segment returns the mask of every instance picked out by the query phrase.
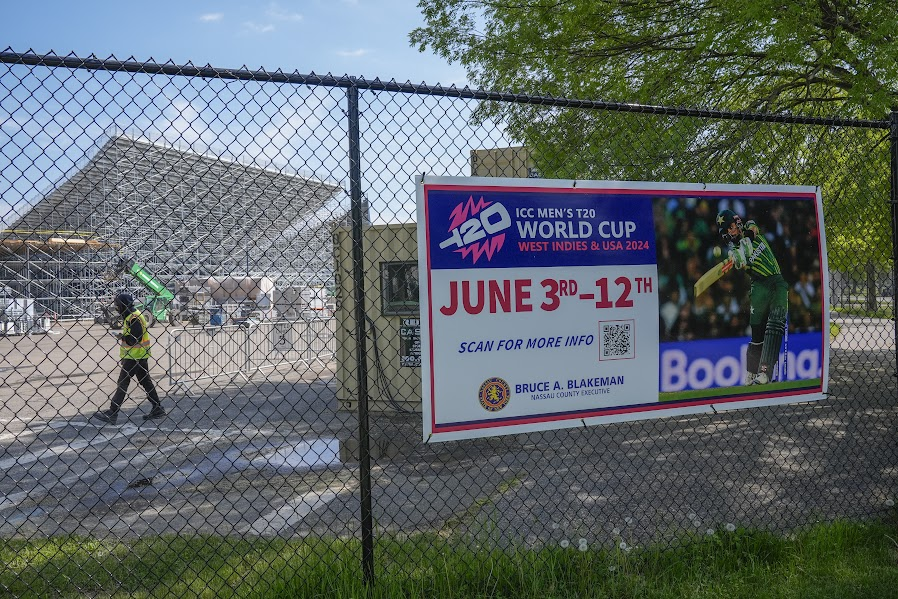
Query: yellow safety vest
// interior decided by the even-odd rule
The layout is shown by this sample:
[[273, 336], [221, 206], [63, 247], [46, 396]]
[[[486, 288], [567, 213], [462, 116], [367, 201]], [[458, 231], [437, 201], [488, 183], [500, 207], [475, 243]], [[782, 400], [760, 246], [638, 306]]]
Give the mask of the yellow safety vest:
[[[150, 357], [150, 350], [151, 342], [146, 319], [140, 312], [135, 310], [124, 318], [122, 333], [122, 338], [120, 341], [120, 350], [119, 354], [121, 359], [130, 359], [137, 360]], [[124, 337], [129, 335], [131, 322], [136, 317], [142, 324], [144, 333], [137, 345], [127, 345], [124, 339]]]

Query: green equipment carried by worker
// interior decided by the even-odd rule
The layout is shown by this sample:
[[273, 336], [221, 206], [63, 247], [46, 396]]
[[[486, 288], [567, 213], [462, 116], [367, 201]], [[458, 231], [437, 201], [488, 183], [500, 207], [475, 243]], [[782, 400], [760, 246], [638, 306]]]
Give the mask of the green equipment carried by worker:
[[[105, 279], [111, 281], [126, 272], [138, 280], [149, 291], [143, 303], [137, 302], [136, 307], [144, 313], [150, 327], [157, 321], [173, 322], [173, 316], [170, 310], [170, 305], [174, 298], [174, 294], [148, 270], [139, 264], [131, 257], [122, 257], [114, 268], [106, 274]], [[103, 307], [103, 317], [97, 317], [96, 322], [104, 321], [114, 328], [121, 325], [121, 318], [114, 309]]]

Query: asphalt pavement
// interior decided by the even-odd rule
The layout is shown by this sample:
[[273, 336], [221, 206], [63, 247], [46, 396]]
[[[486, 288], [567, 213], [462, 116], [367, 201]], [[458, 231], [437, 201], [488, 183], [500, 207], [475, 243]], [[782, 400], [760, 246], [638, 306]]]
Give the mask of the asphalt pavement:
[[[374, 518], [378, 532], [431, 532], [499, 545], [594, 544], [622, 546], [678, 539], [683, 533], [722, 534], [731, 526], [760, 526], [786, 531], [817, 520], [886, 514], [898, 499], [896, 421], [894, 322], [843, 322], [842, 340], [833, 342], [830, 397], [819, 402], [429, 445], [422, 444], [420, 415], [374, 414], [371, 421]], [[156, 374], [169, 415], [146, 424], [140, 417], [150, 406], [134, 386], [118, 424], [102, 426], [88, 415], [106, 405], [116, 369], [113, 342], [91, 327], [73, 327], [63, 334], [17, 338], [12, 349], [5, 339], [0, 402], [0, 535], [25, 537], [64, 534], [125, 537], [164, 533], [203, 533], [234, 536], [359, 535], [359, 470], [354, 447], [357, 425], [354, 414], [338, 411], [333, 364], [296, 367], [196, 385], [188, 396]]]

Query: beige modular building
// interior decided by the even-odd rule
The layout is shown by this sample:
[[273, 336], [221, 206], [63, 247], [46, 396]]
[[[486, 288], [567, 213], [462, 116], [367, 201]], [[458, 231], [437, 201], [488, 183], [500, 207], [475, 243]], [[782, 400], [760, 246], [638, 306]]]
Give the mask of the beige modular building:
[[[364, 225], [364, 253], [362, 269], [365, 275], [367, 370], [369, 409], [373, 411], [421, 411], [421, 368], [420, 314], [418, 294], [417, 223]], [[356, 411], [358, 398], [354, 394], [358, 387], [356, 325], [353, 273], [351, 228], [345, 223], [335, 230], [333, 243], [335, 262], [336, 296], [338, 398], [342, 409]], [[470, 151], [471, 176], [530, 178], [539, 176], [528, 148], [521, 146]]]
[[471, 176], [488, 177], [536, 178], [540, 176], [538, 172], [530, 150], [523, 146], [475, 150], [470, 153]]
[[[371, 411], [421, 411], [420, 330], [419, 326], [418, 275], [416, 223], [366, 226], [363, 230], [365, 251], [363, 264], [366, 314], [366, 349], [369, 407]], [[354, 394], [358, 387], [355, 300], [355, 287], [352, 275], [353, 268], [351, 228], [335, 229], [334, 239], [336, 291], [337, 363], [338, 397], [341, 409], [356, 411], [358, 398]]]

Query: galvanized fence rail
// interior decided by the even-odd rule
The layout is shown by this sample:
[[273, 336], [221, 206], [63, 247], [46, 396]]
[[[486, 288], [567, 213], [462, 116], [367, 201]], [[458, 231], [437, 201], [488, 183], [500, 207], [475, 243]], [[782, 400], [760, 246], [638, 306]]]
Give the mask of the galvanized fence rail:
[[323, 368], [333, 361], [336, 347], [334, 331], [335, 322], [333, 318], [310, 320], [295, 320], [287, 319], [226, 325], [210, 325], [170, 328], [162, 341], [167, 358], [166, 373], [170, 386], [189, 396], [191, 386], [218, 379], [232, 380], [237, 376], [248, 382], [254, 375], [284, 368], [298, 370], [315, 366]]
[[[896, 499], [896, 240], [898, 236], [898, 113], [863, 121], [613, 103], [339, 77], [23, 53], [0, 51], [0, 308], [8, 312], [0, 342], [0, 534], [8, 540], [65, 536], [130, 538], [172, 533], [247, 538], [354, 538], [361, 542], [361, 574], [370, 581], [377, 571], [379, 542], [414, 537], [450, 550], [485, 543], [494, 548], [673, 546], [695, 534], [719, 535], [738, 525], [787, 532], [821, 519], [876, 518], [888, 512]], [[829, 248], [831, 307], [820, 304], [820, 281], [800, 258], [782, 261], [790, 286], [789, 333], [817, 331], [825, 309], [831, 312], [830, 397], [814, 403], [434, 444], [422, 442], [419, 324], [414, 176], [423, 175], [819, 185], [822, 192]], [[735, 339], [747, 330], [747, 287], [737, 281], [731, 297], [715, 290], [711, 307], [687, 295], [692, 272], [713, 258], [715, 207], [696, 199], [665, 215], [670, 239], [658, 251], [662, 340], [701, 337], [726, 329]], [[124, 290], [153, 314], [151, 372], [167, 415], [144, 422], [149, 405], [135, 381], [114, 426], [91, 417], [108, 407], [118, 376], [118, 346], [101, 310]], [[785, 257], [805, 238], [796, 215], [771, 216], [771, 241]], [[23, 573], [18, 564], [0, 563], [0, 589], [8, 592]], [[10, 322], [51, 317], [48, 326], [23, 334]], [[321, 545], [308, 558], [347, 567]]]

